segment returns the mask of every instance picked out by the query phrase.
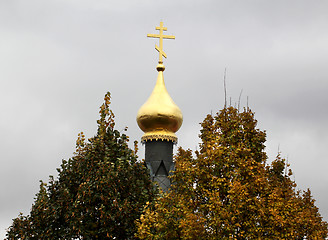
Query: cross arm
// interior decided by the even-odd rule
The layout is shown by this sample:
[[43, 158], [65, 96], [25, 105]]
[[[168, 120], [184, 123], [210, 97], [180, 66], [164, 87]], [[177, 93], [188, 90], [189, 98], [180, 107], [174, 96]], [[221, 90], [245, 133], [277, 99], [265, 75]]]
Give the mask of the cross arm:
[[161, 37], [165, 39], [175, 39], [175, 36], [166, 35], [152, 34], [147, 34], [147, 37], [157, 38], [161, 38]]

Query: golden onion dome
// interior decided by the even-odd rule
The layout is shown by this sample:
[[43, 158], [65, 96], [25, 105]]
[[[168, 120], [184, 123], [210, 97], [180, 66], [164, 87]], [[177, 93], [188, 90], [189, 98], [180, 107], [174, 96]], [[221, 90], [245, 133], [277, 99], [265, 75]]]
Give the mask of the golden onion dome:
[[140, 128], [144, 133], [142, 138], [142, 142], [154, 140], [163, 140], [172, 141], [175, 143], [177, 142], [177, 138], [174, 132], [178, 131], [182, 124], [183, 118], [182, 113], [178, 106], [174, 102], [167, 91], [164, 81], [163, 72], [165, 68], [163, 64], [159, 63], [157, 67], [158, 73], [157, 81], [155, 86], [150, 96], [146, 102], [142, 105], [138, 112], [137, 117], [137, 122]]

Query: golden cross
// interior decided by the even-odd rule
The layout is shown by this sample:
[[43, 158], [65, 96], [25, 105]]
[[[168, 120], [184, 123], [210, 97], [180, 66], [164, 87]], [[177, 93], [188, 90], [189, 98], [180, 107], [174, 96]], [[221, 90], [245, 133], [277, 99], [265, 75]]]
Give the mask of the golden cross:
[[163, 55], [166, 59], [167, 57], [164, 51], [163, 50], [163, 39], [175, 39], [175, 36], [165, 35], [163, 35], [163, 31], [167, 31], [167, 28], [163, 26], [163, 22], [160, 22], [160, 26], [155, 28], [160, 31], [159, 34], [147, 34], [147, 37], [158, 38], [159, 38], [159, 48], [155, 43], [155, 48], [159, 53], [159, 63], [161, 64], [163, 63], [163, 59], [162, 57]]

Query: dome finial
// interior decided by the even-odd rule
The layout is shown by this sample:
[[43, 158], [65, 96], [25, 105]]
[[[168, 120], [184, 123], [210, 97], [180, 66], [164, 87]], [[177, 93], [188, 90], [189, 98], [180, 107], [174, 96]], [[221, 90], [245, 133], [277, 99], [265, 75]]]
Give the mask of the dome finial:
[[155, 43], [155, 48], [159, 53], [159, 60], [158, 62], [159, 64], [157, 67], [158, 72], [162, 70], [158, 70], [158, 68], [160, 64], [161, 65], [163, 65], [164, 69], [165, 69], [164, 65], [163, 64], [163, 55], [166, 59], [167, 57], [164, 51], [163, 50], [163, 39], [175, 39], [175, 36], [169, 35], [164, 35], [163, 32], [168, 30], [167, 29], [167, 28], [163, 26], [163, 22], [160, 22], [160, 26], [155, 28], [157, 29], [155, 30], [159, 30], [159, 34], [147, 34], [147, 37], [158, 38], [159, 38], [159, 48]]

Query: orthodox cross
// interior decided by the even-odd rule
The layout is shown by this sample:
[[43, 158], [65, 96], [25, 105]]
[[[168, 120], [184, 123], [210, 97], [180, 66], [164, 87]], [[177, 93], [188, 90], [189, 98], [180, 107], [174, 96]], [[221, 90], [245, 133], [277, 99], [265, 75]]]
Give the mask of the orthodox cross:
[[163, 50], [163, 39], [175, 39], [175, 36], [165, 35], [163, 35], [163, 31], [167, 31], [167, 28], [163, 26], [163, 22], [160, 22], [160, 26], [155, 29], [160, 31], [159, 34], [147, 34], [147, 37], [158, 38], [159, 38], [159, 48], [155, 43], [155, 48], [159, 53], [159, 63], [162, 64], [163, 62], [163, 55], [166, 59], [167, 57], [164, 51]]

